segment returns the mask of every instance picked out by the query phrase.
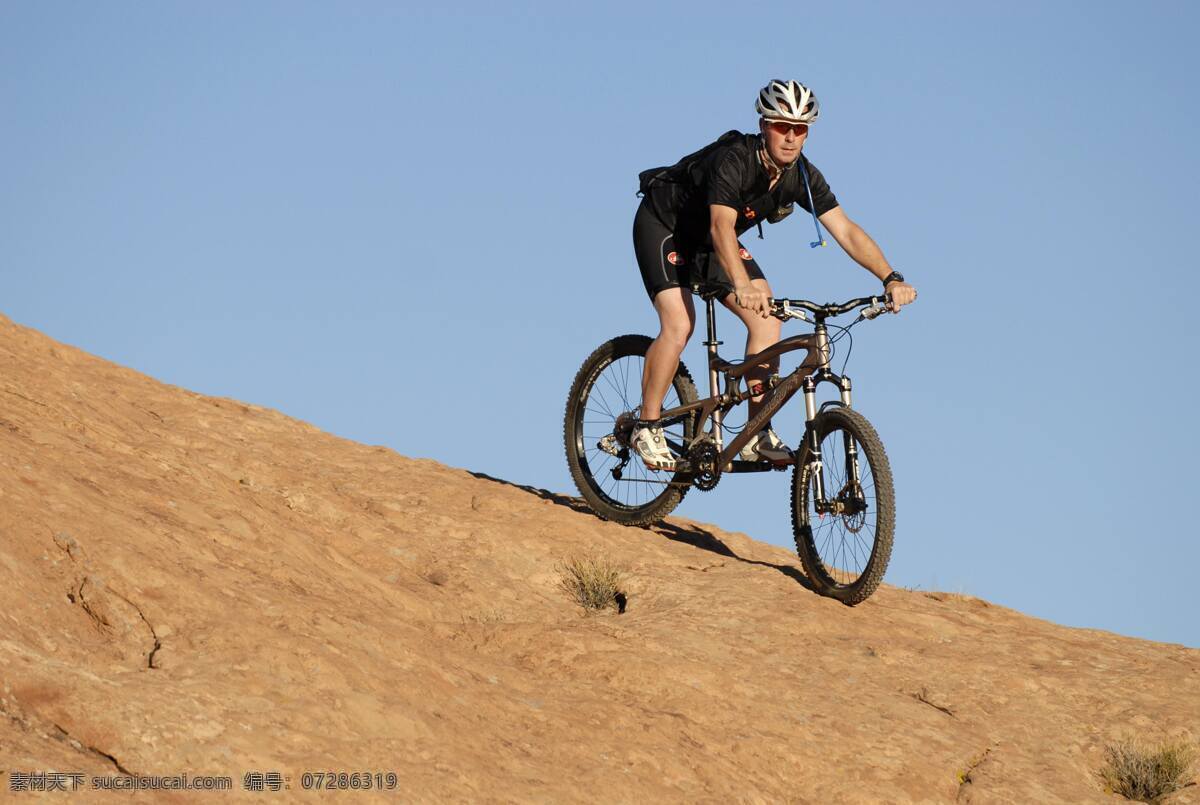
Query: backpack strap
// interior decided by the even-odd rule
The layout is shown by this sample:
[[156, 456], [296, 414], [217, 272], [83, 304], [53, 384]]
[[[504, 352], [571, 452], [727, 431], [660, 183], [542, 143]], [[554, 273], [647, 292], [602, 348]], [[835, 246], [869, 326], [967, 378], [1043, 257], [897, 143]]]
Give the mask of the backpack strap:
[[812, 194], [803, 153], [798, 157], [806, 191], [816, 230], [817, 240], [810, 243], [810, 247], [814, 248], [818, 246], [826, 246], [827, 244], [822, 234], [818, 218], [815, 212], [815, 207]]

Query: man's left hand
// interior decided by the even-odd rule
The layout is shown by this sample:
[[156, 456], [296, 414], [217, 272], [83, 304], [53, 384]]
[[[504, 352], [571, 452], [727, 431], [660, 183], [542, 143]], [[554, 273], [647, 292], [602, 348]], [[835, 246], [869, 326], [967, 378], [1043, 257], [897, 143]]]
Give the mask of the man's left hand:
[[894, 313], [898, 313], [902, 306], [912, 303], [917, 297], [917, 292], [914, 286], [906, 282], [897, 281], [887, 284], [885, 291], [891, 295], [891, 301], [888, 308]]

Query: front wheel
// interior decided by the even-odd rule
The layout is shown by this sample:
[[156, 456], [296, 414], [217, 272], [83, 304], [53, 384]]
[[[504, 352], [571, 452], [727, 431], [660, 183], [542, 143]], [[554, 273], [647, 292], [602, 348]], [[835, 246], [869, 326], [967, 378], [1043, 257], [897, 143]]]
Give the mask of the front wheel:
[[[564, 442], [569, 469], [579, 491], [593, 511], [603, 518], [627, 525], [648, 525], [662, 520], [679, 504], [687, 490], [690, 478], [686, 473], [648, 470], [629, 444], [640, 401], [644, 357], [653, 339], [643, 335], [624, 335], [602, 344], [584, 362], [574, 380], [568, 398], [564, 421]], [[663, 404], [665, 410], [697, 401], [696, 389], [686, 368], [681, 361]], [[669, 445], [677, 456], [685, 455], [694, 434], [694, 415], [663, 428]]]
[[[881, 583], [891, 555], [895, 518], [894, 486], [888, 458], [878, 434], [864, 416], [847, 407], [832, 407], [818, 414], [805, 437], [794, 471], [792, 490], [793, 528], [797, 550], [806, 574], [820, 593], [852, 606], [866, 600]], [[816, 433], [820, 461], [811, 449], [812, 432]]]

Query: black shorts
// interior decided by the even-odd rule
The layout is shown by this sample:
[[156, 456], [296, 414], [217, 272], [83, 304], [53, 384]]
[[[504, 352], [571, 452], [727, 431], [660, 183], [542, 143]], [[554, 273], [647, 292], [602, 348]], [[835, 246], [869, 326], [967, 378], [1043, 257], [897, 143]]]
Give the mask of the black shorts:
[[[635, 253], [645, 288], [651, 300], [664, 289], [678, 287], [687, 288], [698, 294], [703, 289], [715, 286], [732, 293], [733, 288], [716, 254], [710, 251], [690, 248], [685, 244], [677, 243], [673, 232], [664, 225], [643, 200], [635, 216], [633, 235]], [[744, 266], [751, 280], [765, 278], [757, 263], [739, 241], [738, 245]]]

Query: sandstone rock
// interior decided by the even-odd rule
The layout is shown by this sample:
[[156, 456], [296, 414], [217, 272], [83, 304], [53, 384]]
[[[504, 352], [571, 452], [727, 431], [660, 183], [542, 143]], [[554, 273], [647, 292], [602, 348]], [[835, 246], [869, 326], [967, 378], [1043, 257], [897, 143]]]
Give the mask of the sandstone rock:
[[[1125, 735], [1200, 737], [1200, 651], [1056, 625], [972, 598], [884, 588], [853, 610], [808, 591], [794, 554], [681, 517], [647, 531], [600, 522], [569, 498], [339, 439], [274, 411], [194, 394], [87, 355], [0, 317], [0, 685], [0, 769], [230, 775], [239, 790], [246, 771], [279, 771], [298, 794], [303, 771], [393, 771], [406, 800], [929, 802], [1108, 802], [1097, 774], [1105, 743]], [[627, 611], [587, 616], [560, 591], [554, 568], [568, 555], [597, 550], [628, 569]], [[1174, 801], [1196, 801], [1193, 787]]]

